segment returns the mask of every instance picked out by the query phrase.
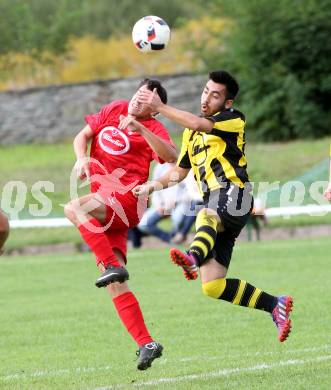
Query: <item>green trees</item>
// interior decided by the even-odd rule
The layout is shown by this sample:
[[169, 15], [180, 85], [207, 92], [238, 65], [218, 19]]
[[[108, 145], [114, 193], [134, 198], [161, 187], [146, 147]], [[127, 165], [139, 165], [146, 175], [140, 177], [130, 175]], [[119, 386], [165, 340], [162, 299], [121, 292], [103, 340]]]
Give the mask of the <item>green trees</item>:
[[225, 10], [236, 17], [236, 24], [232, 34], [230, 34], [226, 50], [228, 54], [217, 62], [215, 66], [226, 66], [237, 74], [242, 86], [241, 107], [248, 115], [248, 128], [257, 140], [286, 140], [300, 138], [319, 137], [330, 134], [331, 118], [330, 103], [331, 87], [331, 0], [279, 0], [275, 1], [263, 0], [234, 0], [231, 9]]
[[[176, 52], [181, 50], [183, 55], [174, 57], [170, 49], [165, 53], [169, 55], [164, 66], [170, 73], [182, 68], [186, 58], [191, 58], [187, 71], [208, 71], [219, 68], [226, 68], [237, 76], [241, 85], [240, 106], [247, 115], [249, 134], [260, 140], [283, 140], [324, 136], [330, 134], [331, 120], [330, 100], [331, 94], [331, 0], [206, 0], [202, 2], [198, 0], [145, 0], [139, 3], [128, 0], [0, 0], [0, 81], [11, 74], [16, 53], [24, 53], [44, 60], [54, 58], [54, 54], [61, 56], [68, 47], [69, 38], [91, 36], [104, 40], [123, 34], [129, 42], [132, 25], [137, 19], [148, 14], [155, 14], [163, 17], [172, 27], [173, 36], [177, 41]], [[178, 39], [177, 26], [187, 28], [188, 32], [184, 38]], [[133, 61], [116, 46], [112, 53]], [[66, 57], [73, 61], [70, 49]], [[127, 74], [123, 66], [123, 77]], [[15, 53], [10, 57], [6, 55]]]
[[82, 16], [81, 23], [82, 29], [81, 34], [90, 34], [100, 38], [105, 39], [112, 35], [117, 35], [121, 33], [130, 34], [132, 27], [137, 20], [146, 15], [156, 15], [165, 19], [171, 27], [175, 26], [182, 18], [186, 19], [195, 16], [199, 15], [199, 0], [186, 1], [168, 0], [146, 0], [142, 1], [122, 0], [97, 0], [93, 1], [89, 0], [81, 0], [82, 4]]
[[37, 55], [43, 51], [50, 51], [55, 53], [59, 53], [65, 50], [67, 40], [69, 36], [78, 30], [78, 23], [80, 15], [80, 9], [79, 4], [82, 0], [58, 0], [55, 2], [51, 1], [33, 0], [24, 1], [18, 0], [0, 0], [0, 55], [5, 55], [12, 52], [21, 53], [28, 53], [33, 55]]
[[99, 38], [106, 39], [112, 35], [130, 33], [134, 22], [146, 15], [155, 14], [163, 17], [172, 26], [184, 19], [199, 15], [200, 6], [198, 0], [179, 2], [175, 0], [160, 1], [148, 0], [141, 2], [134, 2], [130, 0], [55, 0], [0, 0], [0, 56], [12, 52], [27, 53], [36, 55], [44, 50], [56, 53], [64, 53], [69, 36], [81, 36], [89, 34]]

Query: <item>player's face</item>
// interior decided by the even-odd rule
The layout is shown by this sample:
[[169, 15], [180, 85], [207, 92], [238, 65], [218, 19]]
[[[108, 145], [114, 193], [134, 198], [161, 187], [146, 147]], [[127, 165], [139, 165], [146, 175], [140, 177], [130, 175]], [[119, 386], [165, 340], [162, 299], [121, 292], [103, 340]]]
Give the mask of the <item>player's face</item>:
[[128, 114], [133, 116], [139, 119], [150, 117], [152, 113], [152, 110], [145, 104], [140, 103], [138, 100], [138, 92], [141, 90], [146, 90], [148, 89], [146, 85], [141, 86], [138, 91], [134, 94], [129, 103], [128, 110]]
[[213, 80], [209, 80], [205, 86], [201, 96], [201, 113], [204, 117], [212, 115], [226, 108], [230, 108], [232, 104], [232, 100], [226, 99], [226, 86], [222, 84], [215, 83]]

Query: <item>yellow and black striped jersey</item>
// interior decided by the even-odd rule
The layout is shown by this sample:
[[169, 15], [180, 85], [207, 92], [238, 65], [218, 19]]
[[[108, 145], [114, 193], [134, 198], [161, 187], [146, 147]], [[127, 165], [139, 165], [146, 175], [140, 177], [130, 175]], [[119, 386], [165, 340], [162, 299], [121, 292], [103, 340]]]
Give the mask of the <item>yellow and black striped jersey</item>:
[[177, 163], [178, 166], [186, 169], [192, 168], [196, 180], [202, 195], [206, 195], [213, 190], [224, 187], [229, 183], [233, 183], [241, 188], [245, 188], [245, 183], [249, 182], [247, 171], [247, 163], [244, 151], [245, 145], [245, 117], [240, 111], [230, 108], [206, 118], [215, 123], [212, 131], [208, 133], [191, 130], [187, 128], [184, 130], [181, 151]]

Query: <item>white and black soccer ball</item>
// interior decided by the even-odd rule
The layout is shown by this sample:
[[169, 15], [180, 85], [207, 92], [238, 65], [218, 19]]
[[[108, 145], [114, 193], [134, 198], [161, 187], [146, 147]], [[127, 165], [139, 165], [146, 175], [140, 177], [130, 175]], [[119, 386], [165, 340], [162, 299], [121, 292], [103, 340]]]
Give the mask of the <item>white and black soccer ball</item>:
[[132, 32], [132, 36], [133, 42], [137, 48], [139, 50], [143, 52], [150, 52], [154, 51], [163, 50], [168, 44], [170, 40], [170, 29], [168, 25], [162, 18], [155, 16], [145, 16], [137, 21], [134, 26]]

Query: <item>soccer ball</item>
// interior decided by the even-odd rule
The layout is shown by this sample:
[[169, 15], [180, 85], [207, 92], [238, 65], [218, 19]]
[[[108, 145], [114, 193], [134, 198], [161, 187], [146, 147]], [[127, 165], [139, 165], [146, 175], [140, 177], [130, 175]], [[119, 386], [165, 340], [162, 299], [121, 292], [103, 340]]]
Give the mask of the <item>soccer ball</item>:
[[148, 52], [154, 51], [161, 50], [165, 48], [169, 42], [170, 38], [170, 28], [164, 20], [159, 17], [155, 16], [145, 16], [136, 22], [133, 28], [132, 32], [132, 36], [133, 42], [139, 51]]

